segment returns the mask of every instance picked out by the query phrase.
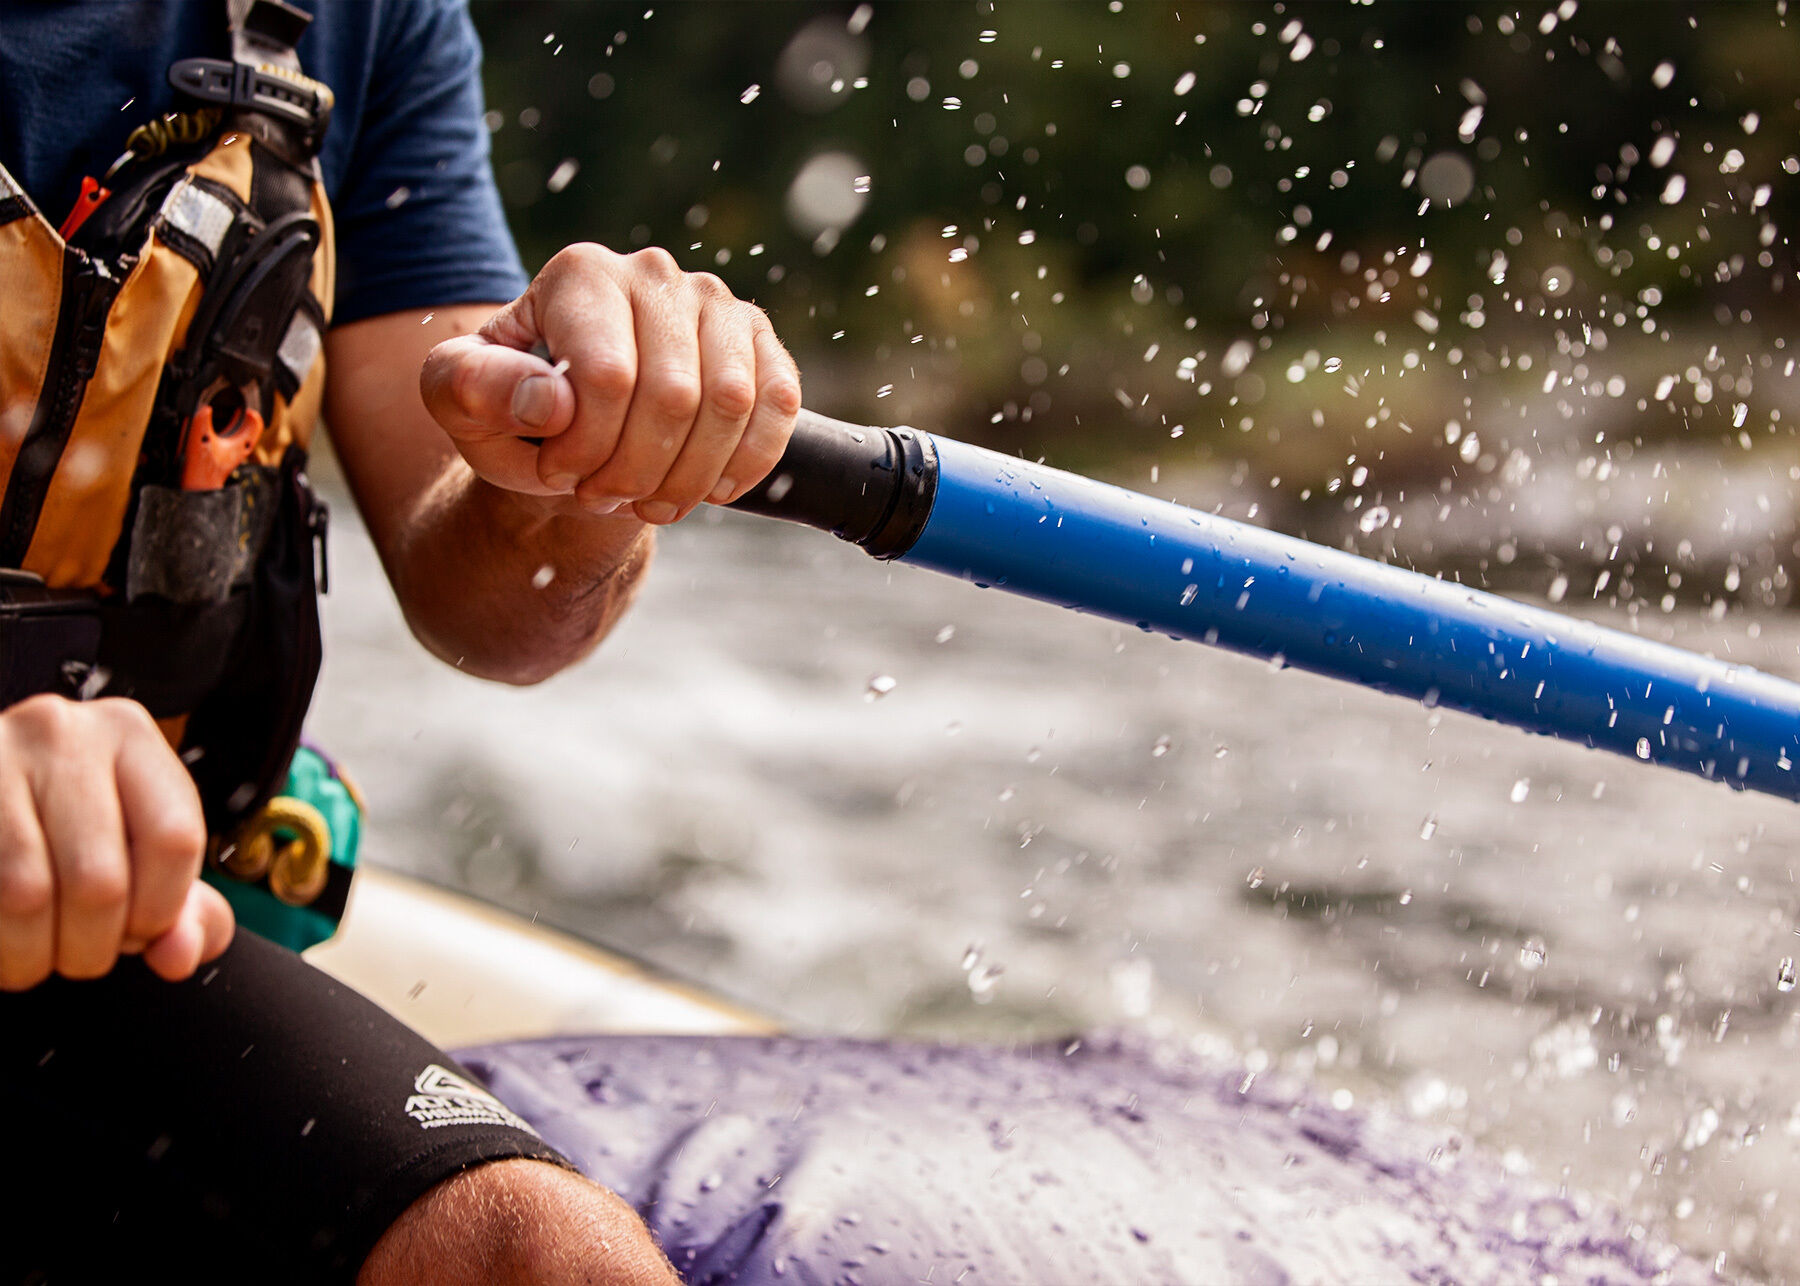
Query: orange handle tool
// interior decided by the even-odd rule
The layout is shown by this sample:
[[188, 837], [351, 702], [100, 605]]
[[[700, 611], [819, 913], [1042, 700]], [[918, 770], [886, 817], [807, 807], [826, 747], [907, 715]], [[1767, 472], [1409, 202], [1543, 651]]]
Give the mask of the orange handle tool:
[[110, 190], [91, 177], [85, 175], [81, 181], [80, 193], [59, 230], [59, 235], [66, 242], [73, 238], [76, 232], [94, 211], [111, 196]]
[[262, 418], [256, 410], [247, 408], [235, 418], [224, 434], [216, 431], [213, 424], [213, 407], [203, 403], [191, 417], [184, 443], [181, 488], [188, 491], [217, 490], [223, 487], [232, 472], [249, 458], [257, 445], [264, 427]]

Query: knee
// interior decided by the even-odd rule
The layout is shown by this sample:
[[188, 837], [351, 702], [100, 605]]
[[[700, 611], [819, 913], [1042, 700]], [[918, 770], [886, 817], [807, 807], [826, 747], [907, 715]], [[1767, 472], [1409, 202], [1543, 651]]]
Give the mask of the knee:
[[618, 1196], [559, 1166], [513, 1158], [476, 1167], [445, 1181], [414, 1203], [384, 1235], [363, 1265], [357, 1286], [398, 1286], [402, 1283], [529, 1283], [607, 1286], [679, 1286], [679, 1280], [635, 1211]]

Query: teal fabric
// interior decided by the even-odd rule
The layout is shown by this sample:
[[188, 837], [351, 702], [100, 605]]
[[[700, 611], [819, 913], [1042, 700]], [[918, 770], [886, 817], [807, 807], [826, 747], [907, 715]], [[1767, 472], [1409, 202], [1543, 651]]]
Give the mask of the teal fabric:
[[[350, 787], [322, 754], [305, 744], [297, 751], [280, 794], [312, 804], [326, 819], [331, 834], [331, 860], [334, 866], [354, 870], [361, 842], [362, 809]], [[332, 937], [338, 928], [337, 919], [312, 907], [294, 907], [277, 899], [262, 883], [252, 884], [209, 869], [204, 877], [228, 899], [240, 926], [297, 953]]]

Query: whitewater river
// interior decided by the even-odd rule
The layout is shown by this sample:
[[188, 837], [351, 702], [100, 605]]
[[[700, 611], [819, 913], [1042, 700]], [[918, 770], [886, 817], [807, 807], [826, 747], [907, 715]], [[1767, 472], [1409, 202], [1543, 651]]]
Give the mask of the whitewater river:
[[[474, 682], [427, 658], [407, 636], [364, 539], [339, 501], [327, 609], [328, 663], [312, 733], [349, 764], [374, 802], [368, 859], [476, 892], [739, 997], [799, 1030], [991, 1039], [1130, 1027], [1234, 1051], [1251, 1066], [1303, 1071], [1324, 1090], [1458, 1127], [1538, 1176], [1608, 1197], [1734, 1277], [1800, 1278], [1799, 991], [1781, 990], [1782, 959], [1797, 955], [1796, 807], [1057, 610], [869, 559], [812, 533], [711, 513], [667, 534], [650, 590], [612, 641], [573, 674], [523, 693]], [[1800, 617], [1646, 614], [1642, 631], [1800, 677]]]

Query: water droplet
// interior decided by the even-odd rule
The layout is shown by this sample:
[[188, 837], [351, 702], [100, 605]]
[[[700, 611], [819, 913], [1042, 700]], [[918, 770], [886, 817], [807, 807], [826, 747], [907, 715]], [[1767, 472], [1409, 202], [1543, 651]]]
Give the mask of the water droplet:
[[944, 626], [937, 631], [934, 637], [937, 644], [944, 644], [951, 640], [955, 634], [955, 626], [952, 624]]
[[1172, 744], [1172, 739], [1170, 735], [1164, 734], [1157, 739], [1151, 751], [1152, 757], [1160, 758], [1167, 754]]
[[1438, 821], [1435, 815], [1427, 815], [1422, 822], [1419, 835], [1422, 840], [1429, 840], [1434, 836], [1438, 828]]
[[1519, 958], [1521, 967], [1528, 971], [1534, 972], [1543, 967], [1547, 957], [1547, 947], [1542, 939], [1534, 937], [1524, 940], [1519, 949]]
[[1795, 959], [1791, 957], [1783, 957], [1779, 964], [1776, 981], [1777, 990], [1783, 993], [1793, 992], [1800, 983], [1800, 972], [1797, 972]]
[[1179, 600], [1181, 606], [1188, 606], [1192, 604], [1197, 596], [1198, 588], [1197, 584], [1188, 584], [1182, 592]]
[[1674, 64], [1669, 61], [1664, 61], [1653, 70], [1651, 78], [1653, 85], [1658, 88], [1667, 88], [1672, 81], [1676, 70]]
[[1648, 738], [1638, 738], [1635, 749], [1636, 756], [1641, 760], [1648, 761], [1651, 755], [1651, 747]]
[[546, 182], [546, 189], [553, 194], [563, 192], [579, 172], [579, 162], [574, 158], [564, 158], [549, 176]]
[[890, 693], [897, 686], [897, 681], [893, 676], [885, 674], [878, 674], [870, 678], [867, 684], [864, 695], [865, 701], [872, 702]]
[[760, 94], [762, 87], [758, 84], [752, 83], [743, 90], [739, 99], [740, 103], [747, 105], [756, 101]]
[[549, 564], [544, 564], [538, 568], [531, 578], [532, 588], [541, 590], [547, 587], [555, 578], [555, 569]]
[[1192, 90], [1197, 82], [1197, 75], [1191, 71], [1183, 72], [1174, 85], [1174, 92], [1177, 97], [1185, 96]]
[[1510, 796], [1511, 802], [1516, 804], [1524, 801], [1529, 795], [1531, 785], [1529, 777], [1516, 780], [1511, 789]]
[[1256, 866], [1246, 875], [1246, 884], [1253, 889], [1260, 888], [1266, 879], [1266, 870], [1261, 866]]
[[1440, 152], [1427, 159], [1419, 169], [1417, 179], [1419, 189], [1429, 200], [1447, 206], [1453, 206], [1468, 198], [1474, 190], [1475, 174], [1472, 165], [1462, 156], [1453, 152]]

